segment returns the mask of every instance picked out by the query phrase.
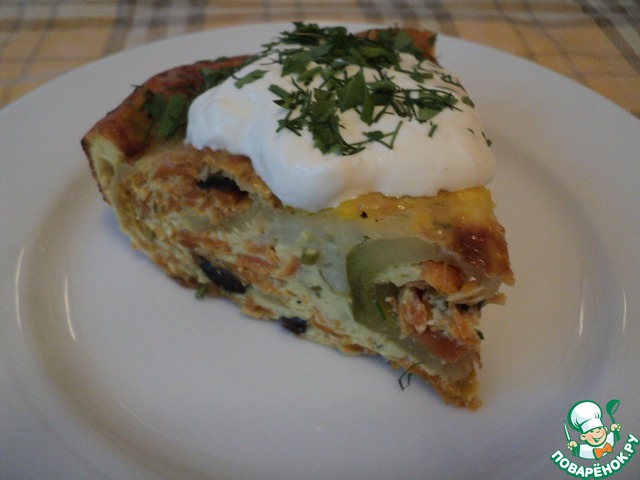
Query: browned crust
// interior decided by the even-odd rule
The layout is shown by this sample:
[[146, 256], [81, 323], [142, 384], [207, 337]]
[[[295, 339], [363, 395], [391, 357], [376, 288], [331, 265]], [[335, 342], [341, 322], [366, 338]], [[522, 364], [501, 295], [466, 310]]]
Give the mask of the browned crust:
[[[447, 404], [458, 407], [463, 407], [475, 410], [481, 406], [482, 402], [477, 396], [479, 385], [476, 372], [472, 371], [465, 377], [453, 383], [444, 383], [440, 377], [429, 374], [420, 368], [420, 364], [413, 364], [408, 360], [392, 365], [394, 368], [403, 369], [403, 375], [405, 376], [404, 385], [408, 385], [410, 381], [410, 375], [415, 375], [431, 385]], [[398, 380], [402, 382], [402, 378]]]
[[[179, 93], [186, 95], [190, 101], [202, 90], [204, 83], [204, 78], [201, 74], [202, 69], [210, 69], [215, 70], [239, 66], [247, 59], [247, 55], [208, 61], [202, 61], [191, 64], [175, 67], [155, 75], [136, 88], [113, 110], [109, 112], [89, 130], [81, 140], [81, 145], [88, 159], [94, 178], [98, 179], [96, 169], [90, 151], [91, 142], [98, 138], [108, 139], [122, 154], [125, 161], [132, 163], [153, 147], [167, 143], [148, 133], [151, 121], [144, 108], [145, 101], [149, 93], [162, 95], [165, 100], [172, 94]], [[102, 190], [102, 185], [98, 182]]]
[[504, 228], [496, 221], [483, 225], [455, 225], [454, 235], [448, 248], [461, 255], [464, 261], [477, 268], [488, 275], [500, 277], [507, 285], [513, 285], [514, 279], [510, 264]]
[[147, 91], [162, 95], [166, 100], [170, 94], [181, 93], [192, 99], [203, 87], [204, 79], [200, 72], [205, 68], [215, 70], [230, 67], [236, 67], [243, 63], [248, 57], [243, 55], [221, 60], [203, 61], [192, 64], [175, 67], [153, 76], [141, 85], [136, 87], [132, 93], [122, 101], [120, 105], [109, 113], [95, 125], [83, 139], [82, 144], [86, 152], [87, 142], [92, 136], [99, 136], [109, 138], [130, 161], [140, 157], [143, 152], [155, 143], [162, 143], [161, 139], [147, 135], [150, 120], [143, 108]]

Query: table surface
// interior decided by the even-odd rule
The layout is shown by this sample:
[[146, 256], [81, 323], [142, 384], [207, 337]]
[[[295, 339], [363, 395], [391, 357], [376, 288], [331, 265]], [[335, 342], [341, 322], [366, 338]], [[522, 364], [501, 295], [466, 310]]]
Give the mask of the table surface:
[[253, 23], [298, 21], [364, 22], [425, 28], [499, 49], [533, 61], [581, 83], [606, 97], [624, 109], [640, 118], [640, 2], [636, 0], [468, 0], [462, 1], [430, 0], [98, 0], [3, 0], [0, 4], [0, 109], [59, 75], [110, 54], [142, 44], [191, 32], [227, 26]]

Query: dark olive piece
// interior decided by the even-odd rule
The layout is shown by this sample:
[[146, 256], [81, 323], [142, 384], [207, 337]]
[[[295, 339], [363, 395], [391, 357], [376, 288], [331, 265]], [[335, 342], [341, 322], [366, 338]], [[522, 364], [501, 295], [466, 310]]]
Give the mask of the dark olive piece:
[[228, 270], [224, 268], [212, 265], [206, 258], [200, 256], [196, 257], [196, 261], [203, 272], [211, 281], [212, 283], [230, 293], [246, 293], [246, 286], [232, 273]]
[[201, 180], [197, 181], [197, 186], [200, 188], [205, 189], [225, 191], [230, 191], [232, 190], [241, 191], [235, 181], [221, 174], [216, 174], [211, 176], [210, 176], [205, 180]]
[[308, 326], [307, 321], [299, 317], [281, 317], [279, 320], [286, 329], [293, 333], [298, 335], [306, 332]]

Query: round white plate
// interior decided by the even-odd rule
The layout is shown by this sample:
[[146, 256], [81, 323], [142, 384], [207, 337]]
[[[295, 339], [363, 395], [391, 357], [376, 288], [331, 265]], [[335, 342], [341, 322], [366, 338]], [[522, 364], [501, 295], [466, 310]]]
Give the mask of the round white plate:
[[[640, 384], [637, 373], [640, 362], [640, 209], [636, 198], [640, 182], [640, 121], [585, 88], [540, 67], [489, 48], [442, 36], [437, 45], [442, 64], [459, 73], [482, 115], [497, 158], [499, 173], [491, 185], [499, 218], [506, 228], [517, 285], [507, 290], [508, 305], [486, 308], [483, 320], [482, 408], [474, 413], [445, 406], [428, 387], [415, 380], [405, 391], [398, 384], [399, 373], [375, 358], [352, 358], [293, 337], [278, 325], [244, 318], [224, 300], [197, 301], [192, 292], [177, 286], [141, 255], [131, 250], [100, 197], [78, 142], [87, 129], [140, 83], [160, 70], [200, 59], [254, 51], [289, 24], [262, 24], [203, 32], [132, 49], [77, 70], [24, 97], [0, 112], [0, 214], [2, 280], [0, 286], [0, 470], [7, 479], [71, 479], [236, 478], [284, 479], [569, 478], [550, 458], [558, 450], [569, 456], [563, 423], [572, 404], [589, 398], [604, 406], [609, 399], [621, 400], [614, 419], [623, 426], [619, 450], [630, 433], [640, 438]], [[615, 478], [632, 478], [640, 469], [640, 455], [615, 471]]]

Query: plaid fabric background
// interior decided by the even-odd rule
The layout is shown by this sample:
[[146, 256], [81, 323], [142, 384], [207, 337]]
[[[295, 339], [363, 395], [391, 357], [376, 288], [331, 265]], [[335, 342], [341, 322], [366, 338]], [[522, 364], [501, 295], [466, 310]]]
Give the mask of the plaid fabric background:
[[144, 43], [193, 31], [252, 22], [328, 20], [338, 22], [366, 22], [427, 28], [513, 53], [550, 68], [583, 84], [607, 97], [625, 109], [640, 117], [640, 0], [472, 0], [458, 1], [434, 0], [98, 0], [0, 0], [0, 107], [61, 74], [106, 55]]

